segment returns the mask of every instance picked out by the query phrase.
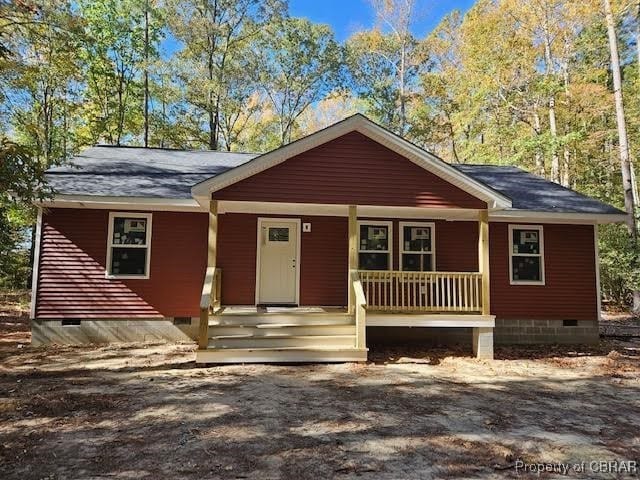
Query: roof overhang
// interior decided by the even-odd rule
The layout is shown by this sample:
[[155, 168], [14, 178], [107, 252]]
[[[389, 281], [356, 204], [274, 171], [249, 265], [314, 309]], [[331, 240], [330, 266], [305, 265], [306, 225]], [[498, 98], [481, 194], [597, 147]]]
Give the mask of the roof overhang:
[[52, 208], [77, 208], [100, 209], [122, 209], [135, 210], [189, 212], [206, 211], [195, 199], [185, 199], [134, 197], [100, 196], [84, 195], [69, 195], [59, 194], [48, 200], [37, 202], [34, 203], [39, 207]]
[[[337, 204], [323, 204], [268, 202], [238, 201], [222, 200], [218, 202], [218, 214], [233, 213], [271, 215], [314, 216], [325, 216], [348, 217], [348, 206]], [[625, 222], [626, 216], [622, 214], [607, 214], [564, 212], [543, 212], [523, 210], [498, 210], [490, 212], [489, 220], [493, 222], [538, 223], [574, 224], [600, 224]], [[358, 216], [364, 218], [430, 219], [452, 221], [477, 221], [480, 210], [474, 209], [434, 208], [361, 205], [357, 205]]]
[[401, 155], [419, 166], [472, 195], [486, 202], [489, 209], [495, 210], [512, 207], [511, 200], [507, 197], [484, 184], [459, 171], [439, 158], [376, 124], [361, 114], [357, 114], [324, 129], [265, 154], [229, 171], [195, 185], [191, 190], [194, 198], [203, 206], [207, 206], [212, 193], [266, 170], [300, 154], [353, 131], [360, 133]]
[[573, 212], [542, 212], [527, 210], [502, 210], [490, 213], [490, 221], [499, 222], [549, 223], [572, 224], [599, 224], [620, 223], [626, 221], [626, 214], [581, 213]]

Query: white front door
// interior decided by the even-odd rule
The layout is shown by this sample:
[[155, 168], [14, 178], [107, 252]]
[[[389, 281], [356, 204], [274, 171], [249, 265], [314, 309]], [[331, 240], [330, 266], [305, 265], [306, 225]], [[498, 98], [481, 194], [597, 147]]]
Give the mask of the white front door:
[[299, 220], [258, 219], [258, 247], [259, 251], [258, 260], [258, 287], [257, 304], [297, 304], [298, 263], [298, 238]]

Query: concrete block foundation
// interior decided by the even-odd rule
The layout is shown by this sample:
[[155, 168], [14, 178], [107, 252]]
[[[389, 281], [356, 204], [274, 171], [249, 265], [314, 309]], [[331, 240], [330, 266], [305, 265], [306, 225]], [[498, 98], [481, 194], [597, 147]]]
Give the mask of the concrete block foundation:
[[153, 341], [168, 341], [172, 342], [191, 341], [197, 338], [199, 318], [191, 318], [185, 321], [176, 322], [171, 318], [163, 319], [83, 319], [79, 321], [71, 321], [53, 320], [31, 319], [32, 345], [62, 344], [107, 343]]
[[497, 345], [532, 344], [596, 344], [599, 340], [599, 328], [597, 320], [543, 320], [521, 319], [500, 319], [496, 318], [495, 341]]

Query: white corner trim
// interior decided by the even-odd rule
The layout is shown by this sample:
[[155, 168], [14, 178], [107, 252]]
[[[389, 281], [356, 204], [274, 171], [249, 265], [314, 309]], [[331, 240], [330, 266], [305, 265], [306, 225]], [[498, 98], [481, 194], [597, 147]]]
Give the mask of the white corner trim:
[[137, 210], [191, 212], [208, 211], [194, 199], [181, 199], [146, 197], [129, 197], [78, 195], [68, 195], [58, 194], [51, 200], [36, 203], [38, 206], [50, 208], [72, 208], [105, 209]]
[[[398, 256], [398, 270], [403, 270], [402, 265], [403, 265], [402, 258], [402, 254], [431, 254], [432, 258], [432, 265], [433, 271], [437, 271], [436, 254], [436, 229], [435, 222], [423, 222], [399, 221], [399, 233]], [[407, 226], [411, 227], [416, 226], [421, 226], [430, 227], [431, 231], [431, 252], [420, 252], [404, 251], [404, 227]]]
[[37, 215], [36, 228], [33, 248], [34, 252], [32, 274], [31, 300], [30, 307], [30, 319], [35, 319], [36, 311], [37, 293], [39, 277], [39, 267], [41, 243], [42, 223], [43, 212], [41, 207], [38, 207]]
[[454, 185], [488, 203], [489, 208], [508, 208], [512, 206], [510, 199], [451, 166], [442, 160], [396, 135], [384, 129], [359, 113], [282, 147], [255, 158], [246, 163], [215, 177], [204, 181], [192, 187], [192, 196], [197, 199], [209, 198], [211, 193], [247, 178], [279, 164], [292, 157], [330, 141], [352, 131], [356, 131], [383, 145], [408, 159], [417, 165], [433, 173]]
[[[110, 279], [150, 279], [150, 267], [152, 240], [152, 213], [122, 212], [109, 212], [107, 246], [107, 252], [105, 268], [105, 278]], [[146, 256], [145, 275], [140, 275], [111, 274], [111, 270], [112, 250], [114, 248], [145, 248], [147, 252]], [[113, 237], [114, 219], [118, 217], [146, 218], [147, 224], [145, 246], [126, 245], [112, 244]]]
[[600, 268], [599, 241], [598, 226], [594, 224], [594, 239], [595, 271], [595, 276], [597, 299], [597, 318], [599, 324], [602, 319], [602, 304], [601, 289]]
[[255, 305], [260, 304], [261, 248], [261, 231], [263, 222], [273, 222], [294, 223], [297, 225], [296, 254], [296, 276], [295, 299], [295, 304], [300, 305], [301, 266], [302, 262], [301, 255], [301, 239], [302, 235], [301, 228], [301, 218], [287, 218], [265, 217], [258, 217], [257, 222], [256, 253], [256, 268], [255, 291]]
[[[509, 259], [509, 275], [510, 285], [519, 285], [542, 286], [546, 286], [545, 267], [544, 229], [542, 225], [520, 224], [508, 224], [508, 243], [509, 247], [508, 251]], [[521, 280], [513, 280], [513, 260], [514, 256], [536, 256], [540, 258], [540, 268], [541, 280], [539, 281]], [[513, 230], [515, 229], [537, 230], [539, 233], [539, 242], [540, 250], [539, 254], [522, 254], [518, 255], [513, 253]]]

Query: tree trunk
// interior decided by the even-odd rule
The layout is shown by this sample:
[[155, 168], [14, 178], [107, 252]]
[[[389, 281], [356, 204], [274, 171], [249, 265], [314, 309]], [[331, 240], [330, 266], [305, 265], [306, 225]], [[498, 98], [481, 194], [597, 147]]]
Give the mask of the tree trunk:
[[561, 172], [561, 184], [565, 187], [570, 188], [570, 167], [571, 153], [566, 145], [563, 151], [563, 160]]
[[560, 166], [559, 155], [558, 155], [556, 142], [557, 138], [557, 127], [555, 109], [555, 96], [552, 95], [549, 100], [549, 127], [553, 142], [551, 150], [552, 154], [551, 165], [551, 179], [553, 182], [560, 183]]
[[636, 0], [636, 45], [638, 65], [638, 69], [640, 70], [640, 0]]
[[[555, 94], [552, 93], [549, 98], [548, 105], [549, 128], [552, 139], [551, 154], [551, 179], [553, 182], [560, 183], [560, 162], [557, 150], [557, 125], [555, 109]], [[543, 23], [544, 39], [545, 76], [548, 78], [552, 76], [555, 71], [553, 57], [551, 47], [551, 37], [547, 20]]]
[[[535, 155], [536, 173], [541, 176], [544, 177], [546, 173], [545, 163], [544, 159], [544, 155], [539, 146], [536, 147]], [[540, 117], [536, 109], [533, 114], [534, 128], [537, 137], [541, 134], [541, 122]]]
[[144, 23], [145, 23], [144, 50], [145, 61], [144, 74], [144, 148], [148, 147], [149, 127], [149, 76], [148, 72], [149, 68], [149, 1], [145, 0]]
[[[630, 158], [630, 152], [627, 132], [623, 98], [621, 73], [615, 24], [610, 0], [604, 0], [604, 6], [609, 42], [612, 74], [613, 78], [616, 119], [618, 132], [619, 152], [622, 180], [628, 231], [634, 242], [637, 241], [637, 227], [635, 219], [635, 207], [633, 195], [632, 170]], [[634, 289], [633, 294], [633, 312], [640, 312], [640, 291]]]
[[405, 66], [406, 58], [406, 49], [403, 42], [401, 53], [401, 57], [399, 77], [400, 83], [399, 81], [400, 92], [399, 90], [400, 110], [400, 135], [405, 135], [406, 123], [406, 116], [405, 93], [405, 84], [406, 64]]
[[218, 150], [218, 119], [217, 100], [214, 100], [213, 84], [215, 65], [214, 59], [215, 39], [212, 37], [210, 45], [211, 50], [210, 50], [208, 58], [208, 72], [209, 86], [207, 107], [208, 111], [209, 135], [209, 150]]

